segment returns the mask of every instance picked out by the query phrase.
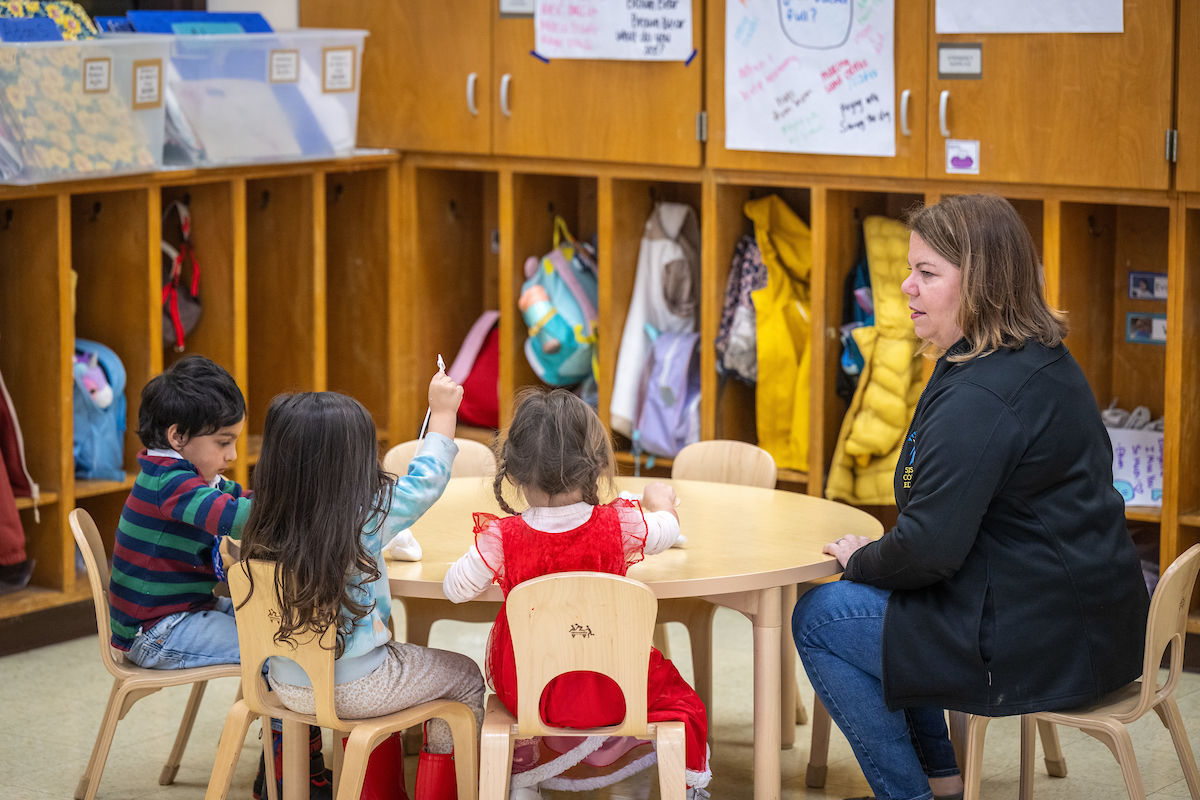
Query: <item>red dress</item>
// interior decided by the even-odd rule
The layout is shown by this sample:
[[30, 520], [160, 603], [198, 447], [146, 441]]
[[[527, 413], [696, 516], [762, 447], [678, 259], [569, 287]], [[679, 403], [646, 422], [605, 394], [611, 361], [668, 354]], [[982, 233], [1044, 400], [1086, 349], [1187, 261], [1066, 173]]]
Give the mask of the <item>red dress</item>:
[[[506, 596], [514, 586], [527, 580], [554, 572], [591, 571], [625, 575], [629, 566], [642, 560], [647, 530], [637, 502], [616, 499], [612, 504], [593, 507], [590, 519], [577, 528], [557, 534], [533, 530], [520, 516], [501, 518], [481, 513], [475, 515], [476, 547]], [[685, 721], [686, 763], [690, 785], [707, 783], [707, 713], [696, 691], [684, 681], [673, 664], [652, 647], [650, 654], [648, 684], [648, 718], [651, 722], [677, 720]], [[625, 704], [619, 689], [611, 679], [592, 673], [575, 673], [558, 677], [547, 686], [538, 708], [548, 725], [567, 728], [591, 728], [617, 724], [624, 718]], [[496, 619], [489, 642], [487, 658], [488, 677], [499, 698], [515, 717], [517, 710], [517, 683], [514, 654], [506, 614], [503, 607]]]

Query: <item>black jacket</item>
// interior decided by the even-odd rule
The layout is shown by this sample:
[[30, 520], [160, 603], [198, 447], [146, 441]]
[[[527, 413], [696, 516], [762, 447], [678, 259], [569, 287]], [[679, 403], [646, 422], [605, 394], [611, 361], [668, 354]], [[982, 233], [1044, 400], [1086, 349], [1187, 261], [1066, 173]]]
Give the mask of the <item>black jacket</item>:
[[[1084, 704], [1137, 678], [1141, 673], [1148, 600], [1137, 554], [1125, 525], [1123, 500], [1112, 484], [1111, 446], [1085, 375], [1064, 346], [1048, 348], [1032, 343], [1019, 350], [1003, 349], [958, 365], [940, 359], [918, 405], [897, 466], [894, 489], [900, 514], [895, 528], [880, 540], [856, 551], [847, 564], [845, 578], [891, 590], [883, 634], [883, 681], [888, 707], [934, 706], [997, 717]], [[962, 340], [950, 352], [964, 352]]]

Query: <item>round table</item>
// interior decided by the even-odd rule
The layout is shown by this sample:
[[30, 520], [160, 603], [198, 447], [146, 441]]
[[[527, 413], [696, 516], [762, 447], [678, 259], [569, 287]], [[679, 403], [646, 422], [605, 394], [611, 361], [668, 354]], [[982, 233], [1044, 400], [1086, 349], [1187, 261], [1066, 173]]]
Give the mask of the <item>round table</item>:
[[[820, 553], [824, 544], [848, 533], [877, 538], [883, 531], [877, 520], [857, 508], [798, 493], [698, 481], [670, 480], [681, 502], [677, 509], [687, 545], [653, 556], [629, 568], [628, 576], [649, 585], [659, 598], [699, 597], [740, 612], [750, 619], [754, 628], [754, 702], [755, 800], [777, 800], [780, 795], [780, 686], [781, 626], [785, 624], [782, 587], [837, 574], [841, 570], [835, 558]], [[412, 528], [424, 554], [420, 562], [389, 562], [388, 575], [393, 595], [445, 601], [441, 586], [449, 566], [467, 551], [473, 542], [473, 511], [502, 514], [494, 498], [490, 478], [452, 478], [444, 494]], [[654, 479], [619, 477], [618, 488], [636, 493]], [[504, 596], [494, 583], [477, 601], [500, 601]]]

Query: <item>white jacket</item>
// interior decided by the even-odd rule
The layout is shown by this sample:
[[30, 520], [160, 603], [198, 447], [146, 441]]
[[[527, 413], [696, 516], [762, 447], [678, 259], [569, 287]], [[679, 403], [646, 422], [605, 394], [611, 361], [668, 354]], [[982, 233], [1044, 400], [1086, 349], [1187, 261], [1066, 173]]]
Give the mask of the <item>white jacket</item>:
[[695, 331], [699, 315], [700, 291], [700, 232], [696, 212], [687, 204], [660, 202], [655, 207], [646, 224], [640, 246], [634, 288], [625, 323], [615, 372], [611, 405], [611, 424], [614, 431], [630, 437], [637, 414], [637, 396], [642, 370], [651, 348], [650, 338], [644, 330], [647, 323], [660, 332], [689, 333]]

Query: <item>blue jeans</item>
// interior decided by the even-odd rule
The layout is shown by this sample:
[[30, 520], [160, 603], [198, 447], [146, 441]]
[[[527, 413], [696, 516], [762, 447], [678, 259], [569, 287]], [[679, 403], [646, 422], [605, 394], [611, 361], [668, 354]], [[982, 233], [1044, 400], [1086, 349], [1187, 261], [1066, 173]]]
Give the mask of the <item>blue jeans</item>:
[[229, 598], [218, 596], [215, 610], [176, 613], [163, 618], [136, 637], [127, 656], [134, 664], [151, 669], [176, 669], [241, 663], [233, 605]]
[[927, 778], [954, 776], [958, 771], [942, 708], [910, 708], [890, 713], [885, 704], [882, 680], [882, 639], [884, 618], [890, 592], [844, 580], [814, 588], [801, 597], [794, 608], [792, 626], [797, 649], [814, 689], [835, 722], [848, 739], [867, 780], [879, 800], [927, 800], [933, 796]]

